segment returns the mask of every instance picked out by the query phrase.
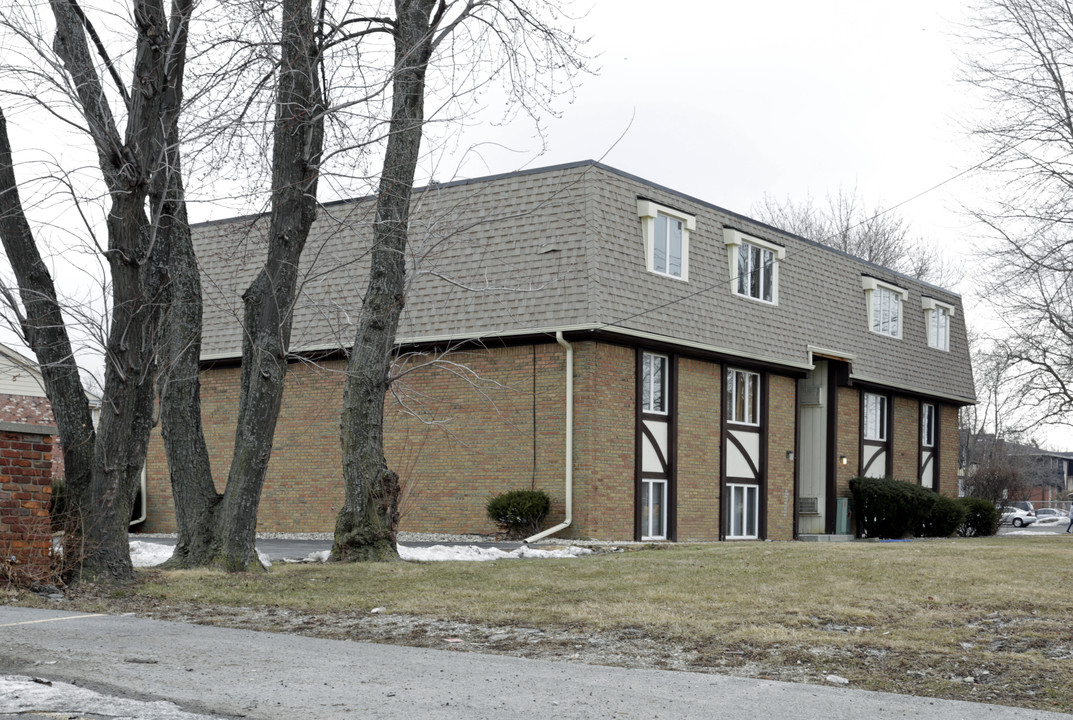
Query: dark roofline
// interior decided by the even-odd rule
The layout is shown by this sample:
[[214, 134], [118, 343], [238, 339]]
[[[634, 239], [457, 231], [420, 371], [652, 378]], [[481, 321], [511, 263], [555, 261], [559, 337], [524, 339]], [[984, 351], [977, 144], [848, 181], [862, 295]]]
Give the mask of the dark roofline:
[[[470, 178], [455, 180], [443, 183], [433, 182], [421, 187], [415, 187], [414, 192], [419, 193], [434, 189], [443, 189], [587, 167], [599, 169], [678, 197], [739, 220], [747, 222], [795, 239], [822, 250], [837, 254], [861, 264], [890, 274], [960, 299], [961, 294], [855, 256], [838, 249], [804, 237], [665, 186], [591, 159]], [[207, 227], [219, 224], [257, 220], [268, 213], [258, 213], [190, 224], [192, 228]], [[321, 204], [325, 208], [356, 204], [373, 199], [375, 194], [333, 201]]]

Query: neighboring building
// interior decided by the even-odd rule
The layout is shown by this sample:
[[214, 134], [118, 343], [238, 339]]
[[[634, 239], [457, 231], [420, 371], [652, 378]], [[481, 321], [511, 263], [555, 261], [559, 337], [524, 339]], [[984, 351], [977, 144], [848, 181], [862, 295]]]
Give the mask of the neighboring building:
[[[0, 423], [43, 426], [43, 434], [52, 436], [55, 432], [55, 423], [51, 406], [44, 389], [44, 381], [38, 365], [11, 348], [0, 344]], [[64, 470], [62, 454], [57, 437], [52, 437], [53, 448], [51, 466], [53, 476], [62, 478]]]
[[[398, 334], [400, 375], [385, 422], [389, 462], [403, 480], [402, 530], [490, 533], [483, 506], [489, 496], [510, 489], [540, 487], [553, 497], [553, 523], [565, 512], [567, 363], [572, 362], [573, 524], [563, 535], [621, 540], [785, 539], [850, 531], [848, 480], [857, 475], [892, 476], [951, 495], [957, 494], [958, 408], [975, 400], [960, 296], [597, 163], [584, 162], [424, 188], [414, 197], [409, 266], [411, 285]], [[305, 249], [291, 346], [294, 355], [258, 518], [260, 531], [331, 531], [343, 496], [338, 434], [344, 348], [350, 345], [365, 288], [373, 199], [325, 205]], [[194, 229], [206, 294], [201, 402], [214, 470], [222, 483], [230, 461], [240, 382], [242, 295], [264, 259], [266, 217], [250, 217], [200, 225]], [[148, 460], [148, 531], [172, 530], [174, 525], [162, 444], [155, 435]]]
[[1018, 464], [1024, 476], [1024, 499], [1046, 506], [1058, 502], [1067, 500], [1073, 491], [1073, 453], [1011, 446], [1010, 451], [1012, 461]]

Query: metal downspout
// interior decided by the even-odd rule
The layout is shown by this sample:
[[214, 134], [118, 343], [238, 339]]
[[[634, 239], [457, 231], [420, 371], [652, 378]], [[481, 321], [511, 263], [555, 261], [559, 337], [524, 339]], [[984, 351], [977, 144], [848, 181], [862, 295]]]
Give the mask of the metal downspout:
[[558, 532], [569, 527], [572, 523], [573, 449], [574, 432], [573, 425], [573, 399], [574, 351], [572, 345], [564, 339], [562, 331], [556, 331], [556, 341], [566, 349], [566, 427], [565, 450], [565, 516], [563, 522], [555, 526], [526, 538], [523, 543], [528, 544]]

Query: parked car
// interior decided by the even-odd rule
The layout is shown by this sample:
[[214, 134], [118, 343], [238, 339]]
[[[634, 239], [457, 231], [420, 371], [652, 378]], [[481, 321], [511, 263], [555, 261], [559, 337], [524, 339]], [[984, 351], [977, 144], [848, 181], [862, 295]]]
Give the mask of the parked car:
[[1058, 509], [1050, 508], [1042, 508], [1034, 512], [1038, 520], [1063, 519], [1067, 518], [1067, 513]]
[[1011, 524], [1015, 527], [1023, 527], [1036, 522], [1037, 518], [1033, 512], [1027, 512], [1019, 508], [1008, 507], [1001, 517], [1001, 524]]
[[1029, 501], [1011, 501], [1006, 503], [1006, 508], [1009, 509], [1013, 508], [1022, 510], [1029, 513], [1033, 513], [1035, 510], [1033, 503]]

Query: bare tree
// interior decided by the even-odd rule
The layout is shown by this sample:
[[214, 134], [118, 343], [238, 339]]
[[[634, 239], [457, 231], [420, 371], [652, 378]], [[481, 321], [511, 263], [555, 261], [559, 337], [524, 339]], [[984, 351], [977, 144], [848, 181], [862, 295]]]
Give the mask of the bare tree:
[[810, 197], [798, 203], [788, 198], [781, 201], [766, 195], [753, 211], [763, 222], [868, 261], [938, 285], [954, 284], [959, 278], [934, 245], [914, 235], [907, 220], [898, 213], [878, 206], [868, 207], [855, 189], [849, 190], [840, 187], [836, 195], [828, 195], [824, 204], [818, 204]]
[[[388, 467], [384, 454], [383, 431], [384, 398], [389, 388], [391, 365], [398, 322], [405, 301], [407, 249], [413, 182], [420, 155], [421, 142], [427, 120], [425, 109], [428, 70], [438, 61], [449, 67], [480, 67], [490, 56], [492, 71], [508, 76], [508, 90], [528, 112], [541, 108], [559, 91], [553, 83], [559, 74], [567, 82], [585, 68], [579, 40], [546, 17], [559, 17], [555, 6], [542, 0], [490, 0], [454, 2], [443, 0], [395, 0], [395, 14], [390, 23], [394, 48], [390, 125], [376, 202], [370, 275], [354, 344], [351, 349], [344, 392], [341, 433], [345, 500], [337, 519], [332, 558], [336, 560], [397, 560], [396, 536], [400, 487], [397, 474]], [[468, 82], [483, 86], [488, 78], [465, 73]]]
[[1073, 237], [1068, 209], [1073, 198], [1073, 113], [1068, 90], [1073, 76], [1073, 7], [1063, 0], [983, 0], [976, 5], [972, 26], [964, 30], [973, 54], [966, 59], [964, 80], [976, 87], [989, 111], [973, 117], [971, 131], [980, 139], [985, 153], [983, 179], [989, 181], [988, 205], [971, 208], [995, 241], [990, 251], [991, 266], [986, 294], [1002, 315], [1008, 329], [1007, 354], [1021, 378], [1018, 394], [1033, 407], [1041, 422], [1068, 422], [1073, 405], [1073, 274]]
[[[68, 105], [76, 110], [79, 126], [91, 140], [111, 204], [106, 221], [108, 244], [104, 252], [111, 274], [111, 314], [105, 353], [105, 374], [100, 423], [95, 433], [54, 285], [38, 247], [19, 194], [5, 122], [0, 125], [0, 235], [17, 280], [23, 312], [19, 318], [25, 338], [38, 359], [63, 443], [67, 476], [67, 502], [72, 522], [65, 537], [65, 556], [81, 561], [82, 578], [122, 580], [133, 574], [127, 542], [127, 527], [153, 421], [154, 383], [157, 365], [156, 338], [162, 314], [172, 234], [183, 224], [174, 214], [178, 151], [173, 141], [180, 107], [187, 32], [192, 6], [191, 0], [176, 0], [169, 15], [160, 0], [135, 0], [132, 9], [135, 37], [129, 88], [88, 16], [74, 0], [52, 0], [50, 6], [55, 24], [52, 51], [35, 30], [3, 16], [2, 21], [45, 66], [35, 74], [65, 94]], [[102, 81], [97, 69], [107, 72], [108, 82]], [[123, 132], [117, 117], [126, 120]]]

